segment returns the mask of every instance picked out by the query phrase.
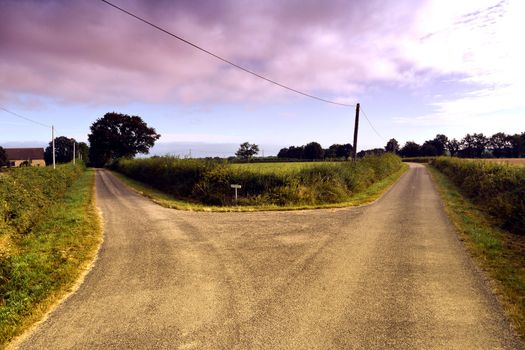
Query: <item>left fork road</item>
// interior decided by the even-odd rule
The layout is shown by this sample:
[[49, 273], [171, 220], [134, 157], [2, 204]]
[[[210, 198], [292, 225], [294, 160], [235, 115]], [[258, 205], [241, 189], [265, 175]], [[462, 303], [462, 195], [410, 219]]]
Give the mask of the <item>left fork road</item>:
[[[197, 235], [192, 235], [192, 231], [174, 210], [165, 209], [132, 192], [106, 170], [98, 170], [96, 182], [97, 192], [97, 203], [103, 214], [105, 236], [98, 259], [79, 290], [52, 312], [47, 320], [20, 345], [20, 349], [70, 349], [75, 348], [98, 349], [171, 348], [174, 344], [178, 344], [188, 330], [200, 328], [202, 320], [222, 318], [224, 323], [231, 322], [233, 309], [229, 301], [231, 292], [220, 261], [215, 254], [214, 247], [204, 241]], [[183, 330], [178, 325], [185, 325]]]

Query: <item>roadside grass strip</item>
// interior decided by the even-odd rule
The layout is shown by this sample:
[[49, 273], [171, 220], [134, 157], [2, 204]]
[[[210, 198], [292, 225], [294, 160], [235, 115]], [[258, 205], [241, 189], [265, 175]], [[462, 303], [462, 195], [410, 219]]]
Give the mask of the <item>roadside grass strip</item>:
[[364, 190], [353, 195], [346, 201], [337, 203], [332, 203], [308, 205], [303, 204], [299, 205], [258, 205], [218, 206], [206, 205], [196, 202], [178, 199], [149, 185], [130, 178], [120, 173], [113, 171], [113, 174], [136, 192], [151, 199], [154, 202], [164, 207], [180, 210], [197, 211], [230, 212], [272, 211], [293, 210], [340, 208], [367, 204], [376, 200], [388, 190], [409, 168], [407, 164], [402, 164], [399, 170], [383, 179], [374, 183]]
[[499, 227], [498, 222], [486, 213], [480, 205], [476, 205], [462, 194], [460, 189], [446, 176], [431, 166], [427, 166], [437, 184], [440, 195], [444, 202], [446, 210], [450, 217], [467, 249], [481, 268], [492, 278], [493, 282], [491, 286], [501, 302], [513, 326], [522, 339], [525, 340], [525, 236], [512, 233]]
[[94, 197], [94, 188], [95, 170], [86, 170], [80, 176], [68, 189], [63, 197], [52, 204], [46, 212], [45, 216], [27, 234], [11, 234], [10, 243], [13, 246], [10, 253], [0, 257], [0, 348], [5, 347], [9, 341], [29, 328], [46, 314], [65, 295], [72, 290], [79, 276], [88, 268], [96, 254], [101, 240], [101, 227]]

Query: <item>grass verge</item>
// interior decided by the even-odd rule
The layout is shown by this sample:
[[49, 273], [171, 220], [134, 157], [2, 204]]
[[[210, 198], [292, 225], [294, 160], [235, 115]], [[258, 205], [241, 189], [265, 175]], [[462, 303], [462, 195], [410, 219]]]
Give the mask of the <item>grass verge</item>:
[[113, 171], [112, 173], [136, 192], [149, 198], [156, 203], [164, 207], [181, 210], [200, 211], [233, 212], [231, 211], [243, 212], [258, 211], [295, 210], [310, 209], [333, 208], [362, 205], [370, 203], [376, 200], [392, 186], [408, 169], [408, 165], [403, 164], [400, 170], [383, 179], [373, 184], [363, 191], [355, 194], [348, 201], [337, 203], [310, 205], [289, 205], [283, 206], [271, 205], [249, 206], [212, 206], [194, 202], [184, 201], [173, 197], [148, 185], [128, 177], [120, 173]]
[[525, 237], [513, 234], [498, 227], [494, 221], [477, 206], [462, 195], [459, 188], [450, 181], [447, 177], [432, 166], [427, 166], [437, 184], [438, 190], [445, 204], [445, 208], [457, 230], [461, 239], [478, 264], [494, 281], [493, 288], [518, 334], [525, 341]]
[[94, 187], [95, 171], [90, 169], [84, 172], [80, 177], [67, 191], [64, 198], [51, 206], [45, 219], [38, 223], [28, 234], [11, 236], [12, 255], [1, 258], [0, 267], [2, 277], [0, 307], [0, 348], [5, 348], [8, 342], [29, 328], [46, 314], [57, 302], [74, 289], [75, 282], [90, 265], [97, 252], [101, 239], [101, 228], [94, 197]]

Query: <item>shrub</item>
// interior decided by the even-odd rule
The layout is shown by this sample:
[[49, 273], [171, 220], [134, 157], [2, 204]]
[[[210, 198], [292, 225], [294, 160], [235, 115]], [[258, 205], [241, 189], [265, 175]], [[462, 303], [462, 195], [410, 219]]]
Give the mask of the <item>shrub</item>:
[[392, 154], [386, 155], [365, 157], [356, 162], [320, 163], [308, 167], [288, 171], [258, 172], [251, 169], [234, 167], [227, 163], [207, 160], [189, 160], [170, 157], [156, 157], [148, 159], [119, 160], [113, 164], [112, 168], [130, 177], [148, 184], [176, 197], [211, 205], [234, 205], [233, 191], [230, 184], [241, 184], [239, 205], [266, 205], [313, 204], [332, 203], [345, 201], [353, 194], [364, 189], [400, 169], [401, 165], [400, 158]]
[[455, 158], [440, 157], [432, 161], [432, 165], [452, 180], [464, 194], [482, 207], [504, 227], [516, 233], [525, 234], [525, 168], [491, 163], [482, 161], [462, 160]]
[[47, 167], [43, 168], [37, 167], [29, 167], [15, 168], [0, 174], [0, 233], [14, 233], [23, 234], [29, 232], [36, 222], [40, 220], [52, 203], [63, 196], [69, 186], [79, 177], [84, 167], [80, 165], [62, 165], [54, 169]]

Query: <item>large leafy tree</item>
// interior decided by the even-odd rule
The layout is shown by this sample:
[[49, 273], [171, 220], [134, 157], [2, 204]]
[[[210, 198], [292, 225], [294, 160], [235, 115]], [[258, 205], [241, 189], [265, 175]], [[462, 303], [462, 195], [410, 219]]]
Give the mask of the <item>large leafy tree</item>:
[[148, 154], [149, 150], [160, 137], [161, 135], [156, 133], [155, 129], [150, 127], [138, 116], [131, 116], [118, 113], [112, 112], [104, 114], [104, 117], [97, 120], [91, 126], [91, 133], [87, 136], [90, 143], [89, 156], [90, 163], [95, 166], [102, 166], [113, 159], [124, 157], [133, 157], [138, 153]]
[[258, 145], [254, 144], [250, 144], [249, 142], [245, 142], [240, 145], [238, 151], [234, 154], [238, 157], [247, 160], [251, 159], [251, 158], [259, 152], [259, 148]]
[[[73, 145], [76, 141], [72, 138], [68, 138], [64, 136], [60, 136], [55, 138], [55, 159], [56, 163], [67, 163], [72, 161], [73, 157]], [[53, 160], [52, 155], [52, 140], [45, 149], [44, 158], [47, 165], [52, 164]]]
[[0, 167], [8, 165], [7, 164], [7, 155], [4, 148], [0, 146]]

